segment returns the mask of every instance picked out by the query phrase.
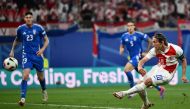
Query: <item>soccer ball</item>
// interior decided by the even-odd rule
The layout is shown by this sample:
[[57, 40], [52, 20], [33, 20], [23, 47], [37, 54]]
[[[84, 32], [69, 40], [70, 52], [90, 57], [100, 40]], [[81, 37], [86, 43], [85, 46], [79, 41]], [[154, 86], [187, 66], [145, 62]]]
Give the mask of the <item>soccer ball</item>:
[[12, 57], [9, 57], [5, 59], [3, 63], [4, 68], [9, 71], [13, 71], [16, 70], [17, 66], [18, 68], [18, 63], [17, 59], [16, 59]]

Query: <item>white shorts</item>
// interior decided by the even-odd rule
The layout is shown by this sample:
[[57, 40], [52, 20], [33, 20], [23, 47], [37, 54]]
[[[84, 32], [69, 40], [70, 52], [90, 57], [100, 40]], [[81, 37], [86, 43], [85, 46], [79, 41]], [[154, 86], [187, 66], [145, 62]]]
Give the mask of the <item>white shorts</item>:
[[147, 73], [147, 76], [146, 74], [144, 79], [151, 77], [150, 78], [152, 79], [153, 85], [157, 85], [169, 83], [169, 80], [170, 82], [173, 78], [175, 73], [173, 72], [174, 73], [170, 73], [166, 70], [161, 67], [161, 66], [156, 65], [154, 66], [153, 66], [151, 70]]

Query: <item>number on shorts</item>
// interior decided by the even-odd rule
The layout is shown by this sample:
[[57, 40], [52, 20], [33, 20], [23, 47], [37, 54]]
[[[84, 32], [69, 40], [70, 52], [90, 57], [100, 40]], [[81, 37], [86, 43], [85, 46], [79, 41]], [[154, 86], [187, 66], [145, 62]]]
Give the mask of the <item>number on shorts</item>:
[[153, 77], [157, 80], [163, 80], [163, 76], [161, 75], [157, 75]]

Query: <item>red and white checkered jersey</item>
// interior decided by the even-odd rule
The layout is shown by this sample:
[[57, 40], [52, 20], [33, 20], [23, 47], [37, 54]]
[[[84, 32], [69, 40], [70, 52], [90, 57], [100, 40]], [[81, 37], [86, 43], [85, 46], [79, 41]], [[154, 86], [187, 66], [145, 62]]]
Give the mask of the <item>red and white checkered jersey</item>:
[[178, 62], [177, 58], [181, 56], [183, 53], [183, 49], [182, 51], [181, 47], [178, 46], [170, 43], [168, 43], [168, 47], [166, 48], [164, 52], [163, 51], [159, 51], [158, 55], [157, 53], [156, 55], [155, 48], [153, 48], [147, 53], [146, 57], [149, 59], [153, 57], [157, 57], [159, 60], [158, 65], [160, 65], [166, 70], [170, 72], [172, 72], [176, 70], [178, 63]]

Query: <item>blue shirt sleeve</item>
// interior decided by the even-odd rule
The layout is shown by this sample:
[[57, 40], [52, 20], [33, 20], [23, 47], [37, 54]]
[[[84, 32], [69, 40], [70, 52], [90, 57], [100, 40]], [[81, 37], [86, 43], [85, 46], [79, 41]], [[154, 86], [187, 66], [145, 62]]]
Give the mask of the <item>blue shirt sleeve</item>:
[[138, 36], [141, 36], [141, 40], [143, 40], [148, 41], [149, 37], [147, 34], [140, 32], [137, 33], [141, 35]]
[[120, 43], [121, 45], [125, 45], [124, 35], [125, 37], [124, 33], [121, 37]]
[[45, 37], [47, 35], [45, 30], [41, 25], [40, 27], [40, 37]]
[[17, 28], [17, 32], [16, 36], [19, 41], [21, 41], [21, 35], [22, 35], [21, 31], [21, 27], [20, 26]]

